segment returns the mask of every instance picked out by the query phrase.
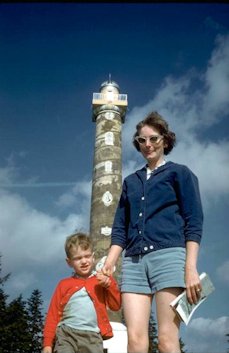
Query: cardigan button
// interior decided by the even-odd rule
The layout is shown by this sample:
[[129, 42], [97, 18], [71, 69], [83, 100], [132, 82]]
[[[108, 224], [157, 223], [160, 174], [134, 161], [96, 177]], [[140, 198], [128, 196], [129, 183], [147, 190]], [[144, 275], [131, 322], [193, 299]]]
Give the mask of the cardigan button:
[[147, 251], [148, 249], [148, 247], [146, 245], [144, 248], [144, 251]]

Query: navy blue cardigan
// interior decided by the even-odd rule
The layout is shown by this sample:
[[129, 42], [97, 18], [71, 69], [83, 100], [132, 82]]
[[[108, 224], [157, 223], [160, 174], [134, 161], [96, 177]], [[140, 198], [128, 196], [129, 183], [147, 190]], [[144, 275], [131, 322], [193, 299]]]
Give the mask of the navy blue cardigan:
[[114, 219], [112, 230], [111, 245], [118, 245], [126, 249], [125, 256], [129, 256], [143, 254], [160, 249], [172, 247], [185, 247], [186, 241], [193, 241], [200, 243], [202, 234], [203, 214], [197, 177], [193, 173], [188, 167], [172, 162], [167, 162], [166, 164], [156, 169], [148, 180], [146, 178], [146, 166], [125, 178], [121, 195]]

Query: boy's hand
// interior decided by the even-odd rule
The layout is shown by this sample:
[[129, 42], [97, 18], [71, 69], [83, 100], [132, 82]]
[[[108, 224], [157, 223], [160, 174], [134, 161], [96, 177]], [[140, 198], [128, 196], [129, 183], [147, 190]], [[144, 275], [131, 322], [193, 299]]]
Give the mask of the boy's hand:
[[96, 271], [101, 270], [104, 275], [108, 276], [112, 275], [113, 272], [115, 272], [116, 268], [117, 267], [113, 266], [108, 262], [107, 257], [108, 256], [104, 256], [104, 258], [103, 256], [97, 264], [96, 267]]
[[106, 262], [105, 263], [104, 265], [101, 269], [102, 273], [107, 276], [113, 275], [112, 274], [115, 270], [115, 266], [113, 266], [110, 264]]
[[111, 278], [110, 280], [109, 276], [103, 274], [101, 270], [98, 270], [96, 274], [96, 277], [99, 283], [102, 287], [107, 288], [109, 287], [111, 283]]
[[42, 353], [52, 353], [52, 347], [48, 346], [47, 346], [43, 348]]

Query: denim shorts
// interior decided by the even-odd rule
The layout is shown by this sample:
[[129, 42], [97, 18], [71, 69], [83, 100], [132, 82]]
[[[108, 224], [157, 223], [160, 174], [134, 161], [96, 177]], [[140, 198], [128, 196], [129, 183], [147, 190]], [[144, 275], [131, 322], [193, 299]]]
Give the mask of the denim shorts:
[[124, 257], [122, 262], [121, 285], [121, 292], [149, 294], [153, 294], [158, 291], [165, 288], [181, 287], [185, 289], [184, 273], [186, 254], [185, 248], [177, 247], [168, 248], [151, 252], [147, 254], [128, 257]]

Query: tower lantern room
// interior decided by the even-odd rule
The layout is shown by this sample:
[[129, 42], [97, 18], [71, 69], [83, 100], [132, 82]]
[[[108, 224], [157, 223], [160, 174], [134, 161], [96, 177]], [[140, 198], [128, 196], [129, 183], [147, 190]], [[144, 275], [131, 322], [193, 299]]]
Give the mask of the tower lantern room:
[[95, 121], [97, 116], [99, 112], [104, 110], [107, 111], [113, 111], [111, 110], [117, 111], [120, 115], [122, 123], [124, 123], [127, 106], [127, 94], [120, 94], [120, 90], [119, 86], [116, 82], [109, 79], [109, 80], [102, 83], [100, 89], [99, 93], [93, 93], [93, 99], [92, 103], [93, 107], [93, 121]]

